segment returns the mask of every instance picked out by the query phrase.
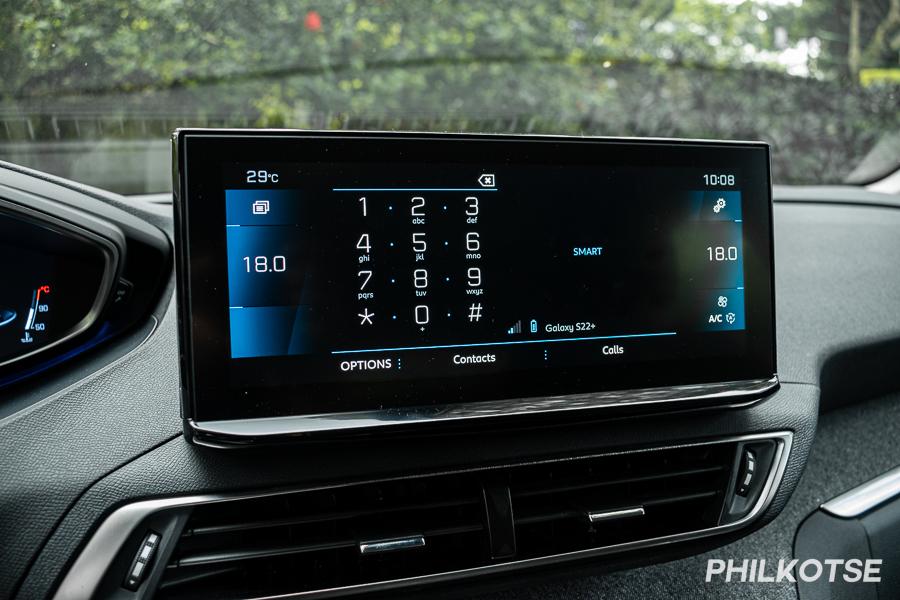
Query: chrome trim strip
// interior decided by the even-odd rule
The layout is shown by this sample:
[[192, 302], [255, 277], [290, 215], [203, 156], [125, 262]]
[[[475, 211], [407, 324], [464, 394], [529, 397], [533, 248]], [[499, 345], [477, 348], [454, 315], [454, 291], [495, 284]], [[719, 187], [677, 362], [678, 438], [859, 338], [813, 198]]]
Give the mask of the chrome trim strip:
[[640, 516], [644, 516], [646, 514], [643, 506], [638, 506], [638, 507], [615, 510], [598, 512], [591, 512], [587, 515], [590, 522], [592, 523], [610, 520]]
[[872, 509], [890, 500], [900, 496], [900, 466], [889, 471], [824, 503], [819, 507], [824, 511], [841, 518], [855, 518]]
[[236, 420], [202, 421], [188, 420], [196, 443], [216, 447], [239, 445], [294, 435], [336, 431], [350, 432], [375, 428], [404, 426], [426, 423], [442, 423], [525, 414], [535, 414], [640, 405], [647, 405], [694, 401], [750, 401], [776, 389], [780, 385], [776, 375], [772, 378], [709, 384], [700, 384], [548, 397], [511, 399], [471, 403], [353, 412]]
[[424, 536], [420, 535], [409, 536], [409, 537], [372, 541], [359, 542], [359, 550], [362, 555], [425, 547], [426, 543]]
[[[792, 445], [793, 435], [791, 431], [741, 435], [700, 442], [675, 444], [573, 457], [440, 472], [408, 477], [413, 478], [468, 472], [486, 471], [530, 464], [551, 463], [585, 459], [597, 456], [610, 456], [725, 443], [764, 440], [774, 440], [777, 445], [772, 465], [758, 500], [750, 512], [740, 520], [727, 524], [696, 531], [542, 557], [409, 578], [257, 598], [252, 600], [299, 598], [325, 598], [368, 591], [393, 589], [409, 585], [441, 582], [478, 574], [507, 572], [512, 570], [582, 558], [601, 556], [617, 552], [670, 544], [682, 541], [707, 537], [736, 530], [757, 519], [770, 504], [783, 478]], [[361, 480], [342, 484], [251, 494], [210, 494], [140, 501], [126, 505], [114, 511], [100, 525], [67, 572], [54, 596], [54, 600], [80, 600], [91, 597], [97, 590], [107, 569], [135, 527], [152, 514], [165, 509], [286, 494], [317, 489], [330, 489], [367, 483]]]

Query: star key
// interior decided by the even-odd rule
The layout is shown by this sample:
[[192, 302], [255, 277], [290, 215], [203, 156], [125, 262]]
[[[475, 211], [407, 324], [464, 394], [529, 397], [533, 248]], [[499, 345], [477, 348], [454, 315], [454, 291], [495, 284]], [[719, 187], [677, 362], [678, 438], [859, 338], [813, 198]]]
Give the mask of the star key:
[[375, 316], [374, 312], [370, 313], [368, 309], [369, 308], [365, 308], [363, 313], [358, 313], [358, 315], [361, 319], [361, 325], [373, 325], [373, 320], [371, 319]]

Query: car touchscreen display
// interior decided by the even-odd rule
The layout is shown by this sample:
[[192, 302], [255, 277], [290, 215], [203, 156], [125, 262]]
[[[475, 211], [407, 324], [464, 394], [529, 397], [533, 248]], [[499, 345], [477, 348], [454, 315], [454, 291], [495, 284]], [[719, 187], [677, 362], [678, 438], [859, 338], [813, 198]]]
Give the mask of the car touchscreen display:
[[187, 130], [177, 134], [184, 367], [188, 412], [196, 421], [393, 409], [563, 395], [764, 378], [774, 375], [770, 191], [767, 147], [763, 144], [404, 134], [222, 133]]

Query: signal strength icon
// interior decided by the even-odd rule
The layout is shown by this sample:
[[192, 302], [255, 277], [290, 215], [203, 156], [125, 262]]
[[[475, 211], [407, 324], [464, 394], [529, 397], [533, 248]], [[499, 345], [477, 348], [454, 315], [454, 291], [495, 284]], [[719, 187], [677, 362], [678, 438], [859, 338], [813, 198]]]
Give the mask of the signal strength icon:
[[522, 330], [522, 323], [520, 319], [512, 326], [507, 330], [507, 334], [510, 335], [520, 334]]

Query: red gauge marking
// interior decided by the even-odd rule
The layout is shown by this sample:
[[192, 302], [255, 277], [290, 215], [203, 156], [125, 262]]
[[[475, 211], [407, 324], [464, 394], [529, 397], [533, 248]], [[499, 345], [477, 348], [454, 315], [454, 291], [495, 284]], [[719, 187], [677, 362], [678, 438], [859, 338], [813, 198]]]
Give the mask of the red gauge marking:
[[43, 285], [38, 288], [37, 291], [35, 302], [36, 306], [40, 301], [41, 293], [46, 293], [44, 294], [50, 293], [50, 286], [48, 285]]

